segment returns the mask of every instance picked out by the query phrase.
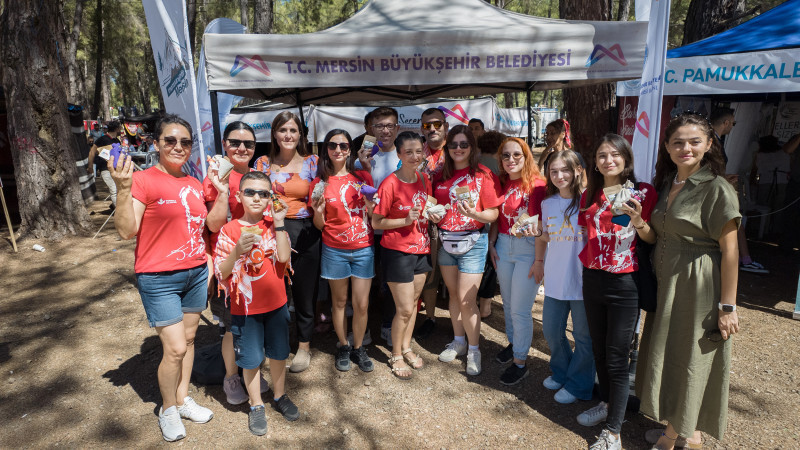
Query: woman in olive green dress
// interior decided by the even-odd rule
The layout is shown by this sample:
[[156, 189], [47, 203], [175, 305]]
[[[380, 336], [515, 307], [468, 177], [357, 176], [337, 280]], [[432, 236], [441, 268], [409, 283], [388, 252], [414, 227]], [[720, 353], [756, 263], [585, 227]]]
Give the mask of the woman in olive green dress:
[[683, 114], [670, 121], [659, 149], [654, 184], [659, 193], [659, 200], [652, 213], [651, 222], [657, 241], [653, 259], [658, 285], [658, 303], [656, 312], [647, 314], [640, 349], [635, 391], [641, 400], [641, 412], [660, 421], [668, 421], [666, 430], [651, 430], [646, 437], [660, 449], [671, 449], [677, 445], [692, 448], [702, 447], [701, 430], [720, 440], [726, 428], [731, 348], [729, 337], [739, 330], [736, 302], [738, 268], [737, 231], [740, 221], [737, 193], [723, 176], [725, 171], [721, 148], [708, 121], [697, 114]]

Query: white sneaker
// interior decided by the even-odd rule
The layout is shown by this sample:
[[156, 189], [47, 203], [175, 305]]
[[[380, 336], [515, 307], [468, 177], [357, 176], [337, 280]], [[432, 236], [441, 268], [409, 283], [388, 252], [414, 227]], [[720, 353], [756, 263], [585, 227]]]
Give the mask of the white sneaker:
[[184, 398], [184, 404], [177, 408], [181, 418], [184, 418], [196, 423], [205, 423], [209, 421], [213, 418], [213, 412], [209, 409], [198, 405], [192, 398], [188, 396]]
[[620, 437], [614, 437], [607, 429], [603, 429], [597, 441], [589, 447], [589, 450], [620, 450], [622, 449]]
[[598, 405], [578, 415], [577, 420], [580, 425], [587, 426], [594, 426], [606, 420], [608, 413], [608, 407], [606, 403], [601, 401]]
[[185, 428], [182, 422], [176, 406], [172, 406], [165, 411], [161, 407], [159, 410], [159, 425], [161, 429], [164, 440], [171, 442], [184, 438], [186, 434]]
[[561, 388], [554, 396], [555, 401], [561, 404], [569, 404], [573, 403], [577, 401], [577, 397], [573, 395], [565, 388]]
[[[362, 340], [362, 345], [370, 345], [372, 342], [371, 334], [369, 329], [367, 329]], [[347, 336], [347, 338], [348, 342], [351, 347], [354, 347], [354, 342], [353, 333], [354, 332], [350, 331]], [[388, 339], [391, 340], [391, 337]]]
[[381, 329], [381, 338], [386, 341], [387, 345], [390, 349], [393, 345], [391, 333], [391, 326], [387, 327], [382, 326]]
[[466, 371], [467, 375], [474, 376], [481, 374], [481, 352], [478, 350], [469, 350], [467, 354], [467, 358]]
[[238, 405], [248, 401], [249, 397], [243, 385], [240, 377], [237, 373], [229, 377], [225, 377], [223, 381], [223, 390], [226, 396], [226, 401], [232, 405]]
[[563, 385], [555, 381], [552, 377], [553, 376], [548, 376], [543, 382], [543, 386], [548, 389], [551, 390], [557, 390], [561, 389]]
[[454, 340], [446, 346], [445, 350], [439, 354], [438, 359], [443, 362], [451, 362], [457, 357], [467, 354], [468, 347], [467, 342], [459, 343]]

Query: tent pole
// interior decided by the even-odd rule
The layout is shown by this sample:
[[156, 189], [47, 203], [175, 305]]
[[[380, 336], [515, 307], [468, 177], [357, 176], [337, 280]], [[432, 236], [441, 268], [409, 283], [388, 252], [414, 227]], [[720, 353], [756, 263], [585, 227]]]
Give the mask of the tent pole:
[[212, 115], [212, 119], [214, 140], [214, 145], [213, 147], [215, 154], [220, 155], [222, 154], [222, 149], [220, 148], [221, 140], [221, 136], [219, 119], [217, 91], [209, 91]]
[[532, 112], [531, 114], [531, 98], [532, 84], [527, 82], [526, 91], [527, 121], [528, 127], [528, 143], [531, 148], [534, 146], [533, 137]]

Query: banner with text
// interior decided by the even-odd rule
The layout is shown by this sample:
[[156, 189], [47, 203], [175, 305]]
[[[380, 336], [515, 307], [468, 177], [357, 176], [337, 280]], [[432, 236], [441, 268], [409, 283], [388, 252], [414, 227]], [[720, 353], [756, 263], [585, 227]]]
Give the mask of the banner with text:
[[166, 111], [179, 116], [189, 122], [193, 129], [193, 142], [192, 155], [183, 168], [184, 172], [201, 180], [205, 177], [205, 155], [199, 123], [199, 115], [195, 96], [196, 88], [191, 49], [189, 43], [185, 0], [174, 1], [152, 0], [143, 0], [143, 4], [159, 81]]
[[669, 22], [670, 0], [654, 0], [651, 4], [650, 19], [648, 28], [644, 67], [641, 81], [632, 147], [634, 155], [634, 173], [638, 179], [649, 182], [653, 178], [658, 149], [664, 80], [664, 68], [666, 57]]

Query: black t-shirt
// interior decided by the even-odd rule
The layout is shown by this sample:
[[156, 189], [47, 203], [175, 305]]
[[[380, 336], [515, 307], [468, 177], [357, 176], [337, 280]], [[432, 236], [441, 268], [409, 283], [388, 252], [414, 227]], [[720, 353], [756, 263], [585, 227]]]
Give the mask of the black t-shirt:
[[107, 169], [107, 160], [99, 156], [100, 149], [98, 148], [106, 146], [111, 145], [115, 143], [119, 144], [121, 142], [116, 138], [112, 138], [106, 134], [95, 140], [95, 145], [98, 149], [97, 154], [94, 159], [94, 163], [96, 168], [96, 172], [99, 173]]

